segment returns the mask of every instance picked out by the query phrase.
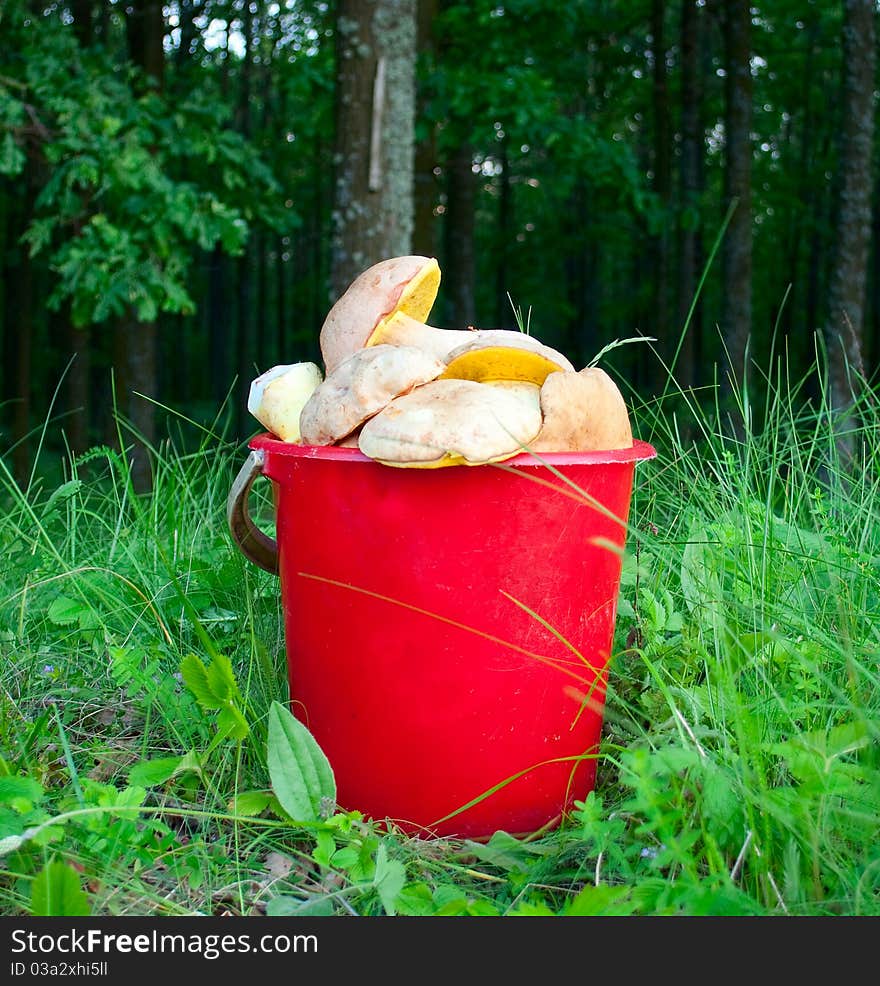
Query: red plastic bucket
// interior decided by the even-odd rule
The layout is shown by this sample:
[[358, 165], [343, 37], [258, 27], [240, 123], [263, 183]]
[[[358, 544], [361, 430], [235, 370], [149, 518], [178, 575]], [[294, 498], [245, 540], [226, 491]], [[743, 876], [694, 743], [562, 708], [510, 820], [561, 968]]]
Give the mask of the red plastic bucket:
[[[250, 560], [280, 574], [292, 711], [308, 727], [334, 767], [339, 805], [429, 836], [487, 837], [499, 829], [522, 835], [556, 823], [570, 805], [591, 791], [604, 712], [605, 676], [611, 647], [635, 463], [656, 456], [648, 443], [613, 452], [523, 454], [497, 465], [429, 470], [389, 468], [351, 448], [298, 446], [261, 435], [250, 441], [251, 453], [229, 495], [228, 514], [233, 535]], [[247, 509], [247, 492], [260, 473], [273, 481], [278, 545], [252, 525]]]

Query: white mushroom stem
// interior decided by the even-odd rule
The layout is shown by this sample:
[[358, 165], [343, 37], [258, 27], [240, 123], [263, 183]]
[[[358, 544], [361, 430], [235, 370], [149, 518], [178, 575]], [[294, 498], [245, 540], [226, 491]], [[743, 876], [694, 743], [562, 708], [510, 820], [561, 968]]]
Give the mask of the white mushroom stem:
[[295, 443], [300, 439], [299, 421], [302, 408], [322, 381], [321, 371], [316, 364], [307, 362], [276, 366], [264, 372], [251, 383], [247, 402], [248, 411], [269, 431], [284, 441]]
[[444, 361], [450, 352], [473, 339], [476, 334], [475, 330], [461, 330], [437, 328], [397, 311], [388, 318], [381, 321], [369, 339], [368, 345], [384, 344], [414, 346]]

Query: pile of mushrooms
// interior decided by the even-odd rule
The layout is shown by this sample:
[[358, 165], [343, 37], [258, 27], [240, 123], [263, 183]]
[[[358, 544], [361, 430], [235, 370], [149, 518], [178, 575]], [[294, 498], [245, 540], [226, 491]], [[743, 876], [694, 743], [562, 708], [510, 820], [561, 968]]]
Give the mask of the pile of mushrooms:
[[440, 285], [440, 268], [435, 258], [407, 256], [384, 260], [360, 274], [330, 310], [320, 332], [320, 346], [325, 370], [310, 362], [272, 367], [251, 383], [247, 410], [270, 432], [285, 442], [322, 446], [357, 446], [364, 455], [389, 466], [426, 468], [499, 462], [525, 450], [537, 452], [608, 450], [633, 446], [628, 411], [619, 390], [605, 371], [593, 366], [579, 370], [562, 354], [522, 332], [511, 330], [441, 329], [425, 323]]

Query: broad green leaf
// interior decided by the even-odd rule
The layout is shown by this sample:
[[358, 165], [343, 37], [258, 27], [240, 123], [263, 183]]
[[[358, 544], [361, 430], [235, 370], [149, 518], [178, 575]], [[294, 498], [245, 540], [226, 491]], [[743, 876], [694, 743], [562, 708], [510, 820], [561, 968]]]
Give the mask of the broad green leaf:
[[239, 690], [229, 658], [219, 653], [212, 660], [206, 671], [207, 684], [218, 703], [232, 701], [239, 697]]
[[282, 807], [294, 820], [313, 821], [320, 817], [322, 799], [336, 803], [336, 785], [332, 769], [325, 755], [312, 735], [281, 702], [274, 701], [269, 711], [267, 760], [272, 788]]
[[89, 612], [88, 607], [81, 601], [62, 595], [54, 599], [50, 605], [47, 612], [48, 619], [55, 625], [70, 625], [78, 622], [82, 615]]
[[255, 817], [268, 808], [274, 797], [271, 791], [246, 791], [236, 795], [229, 803], [229, 812], [246, 817]]
[[486, 844], [469, 841], [466, 843], [468, 850], [480, 860], [508, 871], [516, 870], [527, 871], [536, 856], [546, 855], [548, 848], [532, 843], [526, 843], [503, 831], [496, 831]]
[[182, 661], [180, 667], [180, 673], [185, 684], [195, 697], [201, 706], [207, 709], [215, 709], [220, 707], [221, 703], [216, 700], [208, 678], [207, 669], [203, 661], [196, 654], [188, 654]]
[[384, 908], [387, 914], [392, 915], [396, 914], [397, 899], [406, 881], [406, 875], [404, 866], [400, 861], [388, 859], [386, 844], [381, 843], [377, 851], [374, 884]]
[[221, 709], [217, 718], [218, 731], [224, 737], [242, 741], [250, 732], [249, 726], [244, 716], [234, 704], [230, 703], [225, 707]]
[[130, 785], [141, 787], [149, 787], [161, 784], [183, 773], [192, 772], [201, 774], [202, 768], [197, 754], [193, 751], [183, 756], [156, 758], [137, 763], [130, 769], [128, 777]]
[[60, 861], [51, 861], [34, 878], [31, 891], [31, 915], [36, 916], [84, 916], [90, 913], [88, 898], [81, 886], [77, 872], [69, 865]]
[[270, 917], [309, 916], [330, 916], [334, 914], [332, 901], [324, 897], [317, 897], [304, 900], [293, 897], [280, 896], [269, 899], [266, 906], [266, 914]]
[[8, 775], [0, 776], [0, 804], [10, 803], [15, 800], [22, 799], [32, 803], [41, 800], [44, 792], [42, 786], [35, 780], [27, 776], [16, 776]]

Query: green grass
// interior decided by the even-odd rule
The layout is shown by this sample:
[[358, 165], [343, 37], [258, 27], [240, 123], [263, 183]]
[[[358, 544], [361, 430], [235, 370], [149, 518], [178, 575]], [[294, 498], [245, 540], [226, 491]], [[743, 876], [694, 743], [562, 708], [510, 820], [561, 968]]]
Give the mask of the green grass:
[[[847, 422], [855, 459], [843, 463], [840, 430], [822, 395], [808, 400], [806, 381], [789, 380], [781, 358], [722, 405], [716, 389], [646, 400], [630, 396], [635, 433], [658, 447], [658, 458], [637, 468], [597, 786], [556, 831], [525, 841], [500, 832], [487, 843], [414, 840], [349, 813], [320, 812], [310, 821], [295, 824], [274, 797], [266, 752], [269, 707], [288, 695], [277, 580], [246, 562], [227, 537], [224, 499], [245, 452], [207, 431], [198, 449], [185, 454], [172, 440], [157, 448], [155, 493], [139, 500], [132, 492], [123, 459], [103, 448], [65, 467], [65, 481], [17, 487], [0, 459], [0, 756], [0, 892], [4, 914], [60, 910], [147, 915], [298, 913], [880, 915], [880, 774], [878, 770], [880, 615], [879, 396], [867, 386]], [[191, 654], [218, 679], [225, 655], [235, 679], [216, 708], [196, 697]], [[270, 518], [267, 484], [253, 494]]]

